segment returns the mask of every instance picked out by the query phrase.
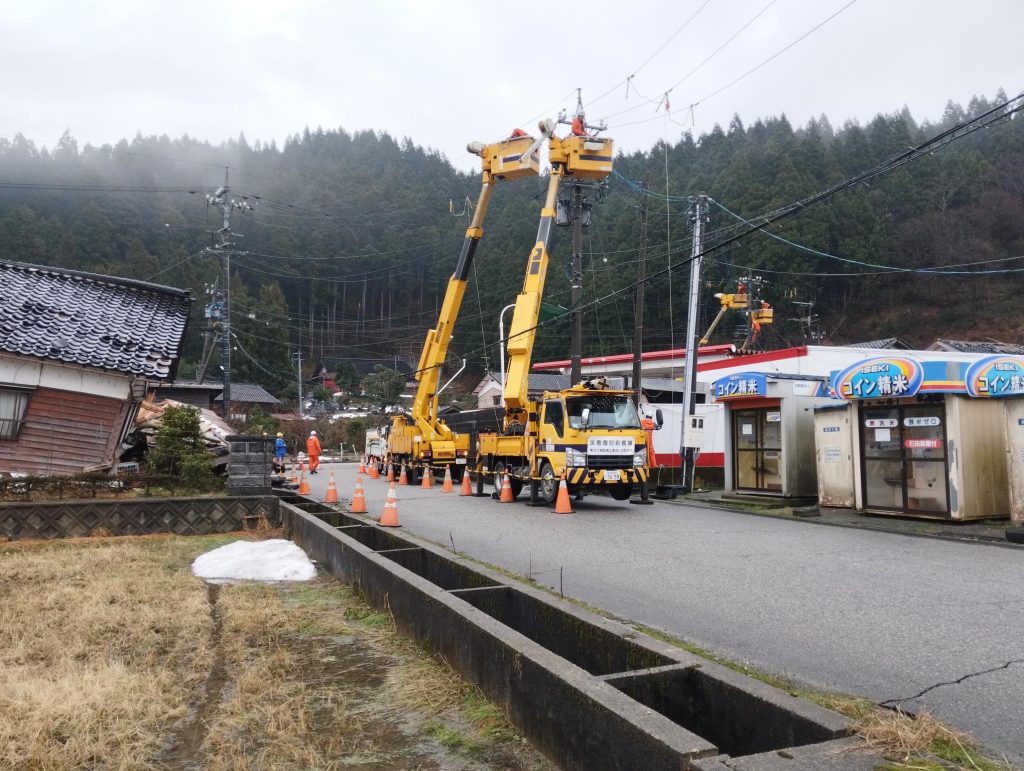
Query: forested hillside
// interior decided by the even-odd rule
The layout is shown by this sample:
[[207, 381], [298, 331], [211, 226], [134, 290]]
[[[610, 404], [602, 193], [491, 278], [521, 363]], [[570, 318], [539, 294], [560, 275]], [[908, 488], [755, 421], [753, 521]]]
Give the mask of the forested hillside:
[[[315, 130], [291, 138], [282, 145], [249, 145], [243, 137], [216, 146], [186, 138], [140, 137], [111, 146], [81, 148], [69, 134], [50, 152], [20, 138], [0, 139], [0, 258], [127, 276], [193, 289], [197, 298], [182, 376], [192, 374], [202, 346], [206, 289], [218, 277], [219, 261], [203, 254], [221, 220], [205, 199], [222, 182], [228, 165], [232, 191], [256, 206], [231, 220], [245, 254], [233, 259], [232, 296], [238, 378], [258, 381], [280, 394], [291, 380], [290, 352], [300, 346], [304, 357], [406, 355], [415, 359], [453, 268], [478, 189], [478, 176], [458, 172], [440, 154], [385, 134]], [[1024, 252], [1024, 121], [1017, 117], [971, 136], [807, 212], [772, 232], [813, 252], [759, 234], [717, 253], [706, 263], [704, 325], [717, 310], [714, 292], [731, 290], [739, 276], [762, 275], [764, 298], [776, 306], [776, 323], [759, 341], [767, 349], [802, 342], [809, 328], [791, 319], [818, 313], [825, 341], [846, 342], [897, 335], [921, 345], [940, 337], [1019, 341], [1024, 330], [1010, 309], [1023, 283]], [[864, 126], [849, 122], [835, 128], [825, 116], [799, 128], [776, 116], [745, 126], [738, 120], [699, 138], [683, 133], [673, 144], [619, 157], [606, 194], [585, 234], [584, 299], [600, 298], [635, 281], [639, 240], [639, 181], [649, 184], [649, 274], [687, 257], [691, 238], [686, 198], [702, 190], [712, 197], [709, 243], [738, 225], [732, 214], [753, 218], [841, 181], [1006, 98], [1001, 94], [962, 107], [950, 103], [940, 120], [918, 124], [907, 112], [879, 116]], [[453, 357], [466, 355], [472, 366], [497, 366], [497, 312], [514, 299], [536, 230], [544, 179], [499, 184], [453, 343]], [[688, 273], [686, 266], [652, 282], [648, 290], [645, 346], [649, 349], [683, 344]], [[585, 356], [629, 351], [633, 321], [632, 299], [627, 293], [588, 312], [584, 324]], [[567, 307], [571, 234], [566, 228], [555, 233], [546, 299]], [[536, 345], [538, 358], [567, 356], [568, 324], [564, 318], [545, 327]], [[739, 318], [724, 322], [715, 341], [730, 341]], [[968, 275], [948, 271], [1004, 271]]]

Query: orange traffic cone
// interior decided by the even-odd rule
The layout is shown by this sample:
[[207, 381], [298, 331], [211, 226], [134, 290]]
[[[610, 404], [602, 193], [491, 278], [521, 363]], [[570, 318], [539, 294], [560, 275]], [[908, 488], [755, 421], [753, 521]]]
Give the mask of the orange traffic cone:
[[559, 484], [554, 513], [565, 514], [572, 514], [573, 512], [570, 501], [569, 493], [564, 473]]
[[384, 527], [399, 527], [396, 497], [395, 483], [391, 482], [382, 515], [378, 523]]
[[506, 473], [503, 479], [499, 501], [502, 503], [510, 503], [514, 502], [514, 497], [511, 485], [510, 476]]
[[299, 485], [297, 492], [301, 495], [307, 495], [311, 492], [307, 476], [304, 470], [302, 470], [301, 477]]
[[398, 482], [399, 485], [409, 485], [408, 477], [405, 464], [403, 463], [400, 469], [400, 474]]
[[333, 472], [330, 472], [328, 485], [324, 501], [324, 503], [331, 504], [340, 503]]
[[360, 465], [357, 472], [359, 474], [363, 474], [367, 472], [365, 460], [365, 457], [361, 457], [360, 461]]
[[362, 474], [357, 474], [356, 486], [349, 509], [349, 513], [367, 513], [365, 496], [362, 484]]
[[301, 472], [305, 470], [304, 462], [300, 459], [298, 463], [298, 471], [300, 471]]
[[444, 478], [442, 488], [442, 492], [449, 493], [454, 492], [453, 482], [451, 474], [451, 467], [446, 465]]
[[421, 488], [428, 489], [432, 488], [433, 484], [432, 471], [428, 464], [427, 466], [424, 466], [423, 472], [423, 476], [421, 484]]
[[387, 470], [386, 481], [391, 482], [395, 482], [395, 477], [393, 468], [393, 464], [388, 464]]
[[471, 481], [469, 468], [464, 469], [460, 491], [460, 496], [471, 496], [472, 494]]

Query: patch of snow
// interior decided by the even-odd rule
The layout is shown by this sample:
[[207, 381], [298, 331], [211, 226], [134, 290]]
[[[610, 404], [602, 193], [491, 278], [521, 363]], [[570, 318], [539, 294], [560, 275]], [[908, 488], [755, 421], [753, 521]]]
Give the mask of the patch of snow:
[[218, 548], [201, 555], [193, 561], [192, 570], [194, 575], [215, 583], [236, 580], [267, 581], [306, 581], [316, 577], [316, 568], [302, 549], [292, 542], [284, 539], [271, 539], [263, 541], [237, 541]]

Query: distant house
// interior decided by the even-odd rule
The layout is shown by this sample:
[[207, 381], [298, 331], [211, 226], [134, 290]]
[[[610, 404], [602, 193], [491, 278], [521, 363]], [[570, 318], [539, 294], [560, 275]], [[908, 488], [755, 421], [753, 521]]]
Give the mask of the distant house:
[[[478, 408], [500, 406], [502, 402], [502, 389], [500, 373], [488, 372], [477, 386], [472, 393], [476, 399]], [[538, 396], [545, 391], [558, 391], [570, 388], [570, 377], [566, 375], [545, 373], [530, 373], [528, 381], [528, 391], [531, 395]]]
[[200, 381], [184, 379], [176, 379], [165, 383], [154, 384], [154, 391], [153, 396], [158, 400], [167, 399], [197, 407], [201, 409], [214, 409], [214, 400], [223, 390], [223, 383], [214, 381]]
[[145, 396], [148, 382], [170, 380], [175, 374], [192, 299], [187, 291], [139, 281], [12, 262], [0, 262], [0, 473], [61, 474], [109, 467], [117, 461], [121, 443], [131, 426], [138, 402]]
[[334, 379], [339, 366], [346, 364], [352, 365], [362, 378], [376, 371], [377, 366], [397, 371], [406, 378], [407, 385], [415, 380], [413, 374], [416, 364], [402, 358], [395, 356], [388, 358], [351, 358], [347, 357], [333, 358], [321, 358], [318, 364], [319, 385], [332, 392], [337, 391], [338, 387]]
[[909, 343], [898, 337], [891, 337], [883, 339], [849, 344], [847, 347], [858, 348], [898, 350], [913, 350], [913, 346]]
[[[273, 413], [281, 406], [281, 402], [259, 385], [248, 383], [232, 383], [231, 388], [231, 411], [233, 419], [247, 419], [248, 415], [255, 407], [259, 407], [268, 413]], [[214, 401], [214, 411], [223, 416], [223, 388]]]
[[[212, 410], [223, 417], [223, 390], [224, 386], [222, 381], [199, 381], [183, 379], [176, 379], [170, 382], [156, 385], [154, 397], [158, 399], [168, 399], [206, 409]], [[231, 383], [232, 414], [244, 420], [254, 407], [258, 406], [268, 413], [276, 412], [282, 403], [258, 384], [246, 383]]]
[[1012, 343], [1005, 343], [991, 340], [987, 341], [961, 341], [938, 339], [925, 350], [932, 351], [944, 351], [962, 353], [997, 354], [1024, 355], [1024, 345]]

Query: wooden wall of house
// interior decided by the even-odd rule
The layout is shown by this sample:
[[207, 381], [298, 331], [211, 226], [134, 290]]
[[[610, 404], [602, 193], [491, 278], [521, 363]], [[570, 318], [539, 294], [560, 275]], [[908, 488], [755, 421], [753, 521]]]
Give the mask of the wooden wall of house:
[[39, 388], [32, 391], [21, 429], [16, 439], [0, 439], [0, 472], [17, 472], [41, 475], [75, 473], [91, 467], [112, 464], [131, 404], [128, 400], [46, 388]]

